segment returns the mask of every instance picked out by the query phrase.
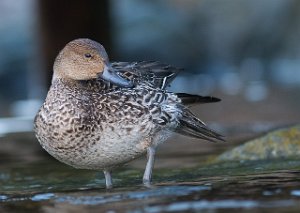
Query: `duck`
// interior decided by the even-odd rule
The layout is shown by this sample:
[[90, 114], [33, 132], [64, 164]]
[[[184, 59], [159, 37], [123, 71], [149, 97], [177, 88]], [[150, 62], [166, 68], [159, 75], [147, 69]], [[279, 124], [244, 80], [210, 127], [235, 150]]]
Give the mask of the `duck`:
[[63, 163], [79, 169], [88, 169], [104, 171], [106, 189], [113, 187], [111, 173], [114, 169], [127, 163], [147, 153], [147, 161], [143, 177], [143, 184], [147, 187], [151, 187], [152, 173], [157, 147], [173, 135], [177, 133], [194, 138], [214, 142], [225, 141], [223, 136], [207, 127], [204, 123], [191, 112], [189, 105], [197, 103], [209, 103], [221, 101], [214, 97], [169, 92], [166, 88], [181, 70], [175, 67], [155, 61], [125, 62], [110, 62], [105, 49], [99, 42], [86, 38], [80, 38], [69, 42], [58, 54], [54, 62], [52, 81], [45, 100], [36, 115], [34, 121], [34, 132], [41, 146], [52, 156]]

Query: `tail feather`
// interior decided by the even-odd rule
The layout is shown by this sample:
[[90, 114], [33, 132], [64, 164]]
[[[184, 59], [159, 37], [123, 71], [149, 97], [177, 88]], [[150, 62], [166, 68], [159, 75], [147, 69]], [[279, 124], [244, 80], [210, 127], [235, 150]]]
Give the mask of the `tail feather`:
[[184, 108], [183, 111], [182, 117], [179, 121], [179, 125], [175, 131], [181, 134], [195, 138], [197, 138], [207, 140], [212, 142], [225, 141], [222, 135], [219, 134], [210, 129], [199, 119], [191, 113], [188, 109]]
[[215, 97], [209, 96], [204, 96], [194, 95], [183, 93], [177, 93], [176, 95], [181, 99], [183, 104], [188, 104], [186, 105], [195, 104], [209, 103], [218, 102], [222, 100], [220, 99]]

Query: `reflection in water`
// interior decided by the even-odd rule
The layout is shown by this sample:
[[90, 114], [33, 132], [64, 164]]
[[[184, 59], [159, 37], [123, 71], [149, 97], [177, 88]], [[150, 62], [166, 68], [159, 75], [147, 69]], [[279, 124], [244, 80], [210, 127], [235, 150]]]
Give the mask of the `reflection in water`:
[[287, 207], [291, 206], [295, 204], [296, 203], [290, 200], [286, 200], [274, 202], [261, 202], [250, 200], [243, 200], [245, 201], [237, 200], [228, 200], [210, 201], [204, 200], [202, 201], [184, 202], [180, 202], [164, 206], [159, 206], [149, 207], [145, 208], [146, 212], [152, 213], [165, 212], [178, 212], [196, 210], [200, 210], [223, 209], [236, 209], [240, 208], [244, 209], [261, 208]]
[[299, 196], [300, 198], [300, 190], [292, 190], [291, 193], [291, 195], [295, 196]]
[[204, 186], [165, 186], [163, 187], [158, 187], [155, 189], [146, 190], [131, 192], [124, 192], [124, 193], [105, 196], [101, 196], [97, 195], [93, 196], [58, 196], [56, 200], [58, 202], [67, 202], [72, 204], [81, 205], [79, 204], [88, 205], [96, 205], [122, 201], [129, 200], [138, 200], [154, 198], [161, 198], [179, 196], [186, 196], [204, 190], [210, 190], [210, 187]]
[[54, 197], [55, 195], [52, 193], [45, 193], [43, 194], [38, 194], [34, 195], [31, 199], [33, 201], [38, 201], [49, 200], [49, 199]]

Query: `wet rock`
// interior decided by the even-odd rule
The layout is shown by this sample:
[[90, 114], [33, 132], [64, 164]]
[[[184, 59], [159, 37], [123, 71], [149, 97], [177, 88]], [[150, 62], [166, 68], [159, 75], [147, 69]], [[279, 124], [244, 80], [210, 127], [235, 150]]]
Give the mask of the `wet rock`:
[[260, 160], [278, 158], [296, 157], [300, 157], [300, 124], [292, 127], [282, 129], [270, 132], [264, 136], [250, 141], [222, 154], [218, 158], [217, 156], [217, 161], [224, 161], [247, 160]]

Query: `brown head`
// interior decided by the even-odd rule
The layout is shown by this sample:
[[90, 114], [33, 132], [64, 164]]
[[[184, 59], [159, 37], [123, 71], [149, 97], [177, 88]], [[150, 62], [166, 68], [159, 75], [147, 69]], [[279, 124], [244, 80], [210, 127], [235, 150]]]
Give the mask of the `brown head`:
[[89, 39], [77, 39], [70, 42], [61, 50], [56, 59], [54, 63], [54, 74], [53, 79], [58, 78], [68, 80], [90, 80], [100, 78], [113, 83], [119, 86], [127, 87], [131, 87], [132, 83], [120, 77], [117, 73], [110, 65], [108, 57], [106, 52], [103, 46], [97, 42]]

